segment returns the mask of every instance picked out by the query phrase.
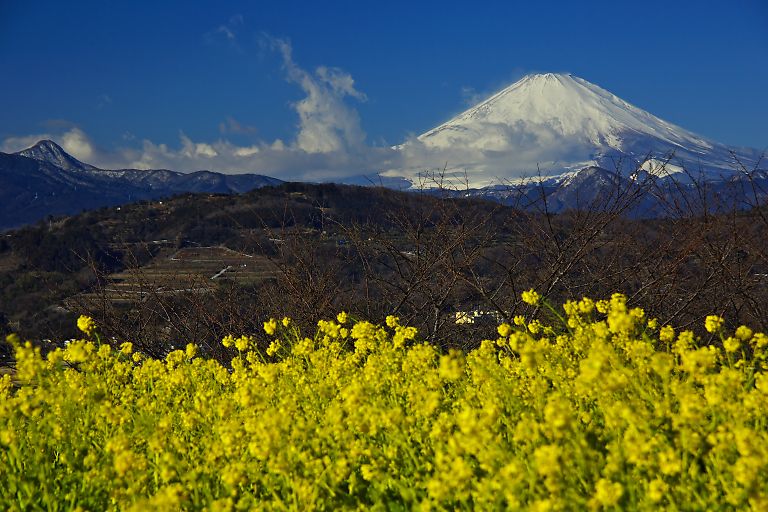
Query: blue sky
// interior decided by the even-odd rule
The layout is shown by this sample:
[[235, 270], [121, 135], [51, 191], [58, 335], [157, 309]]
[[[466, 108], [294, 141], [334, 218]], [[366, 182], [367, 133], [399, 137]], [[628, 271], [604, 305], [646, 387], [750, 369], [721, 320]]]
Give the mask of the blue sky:
[[[42, 134], [69, 140], [70, 148], [83, 147], [80, 156], [104, 165], [165, 163], [194, 166], [216, 140], [239, 148], [296, 143], [303, 129], [298, 105], [313, 109], [313, 101], [331, 101], [326, 113], [343, 134], [351, 134], [367, 147], [385, 147], [428, 130], [465, 108], [472, 99], [499, 89], [528, 73], [540, 71], [569, 71], [664, 119], [723, 143], [766, 149], [768, 143], [768, 3], [763, 0], [706, 1], [580, 2], [398, 2], [147, 2], [59, 1], [16, 2], [0, 0], [0, 140], [6, 150]], [[162, 160], [185, 150], [188, 159]], [[301, 167], [303, 159], [296, 157], [289, 167]]]

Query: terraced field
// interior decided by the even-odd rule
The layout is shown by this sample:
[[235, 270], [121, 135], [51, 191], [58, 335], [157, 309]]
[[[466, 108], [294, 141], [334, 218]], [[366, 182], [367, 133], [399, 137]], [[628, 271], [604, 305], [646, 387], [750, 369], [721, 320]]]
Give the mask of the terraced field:
[[275, 278], [277, 266], [265, 256], [244, 254], [224, 247], [194, 247], [178, 249], [163, 248], [148, 264], [140, 267], [109, 275], [107, 283], [102, 289], [83, 295], [85, 299], [106, 299], [114, 303], [128, 303], [154, 295], [174, 294], [183, 292], [208, 293], [221, 281], [231, 281], [241, 284], [249, 284]]

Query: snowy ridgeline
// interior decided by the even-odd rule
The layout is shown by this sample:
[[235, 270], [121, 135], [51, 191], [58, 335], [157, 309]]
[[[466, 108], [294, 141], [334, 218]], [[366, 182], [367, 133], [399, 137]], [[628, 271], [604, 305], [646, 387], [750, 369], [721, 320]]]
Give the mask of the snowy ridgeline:
[[647, 172], [664, 177], [674, 174], [678, 180], [684, 177], [683, 168], [710, 181], [727, 179], [740, 169], [739, 161], [748, 169], [754, 168], [761, 156], [757, 150], [731, 147], [709, 140], [659, 118], [626, 102], [609, 92], [585, 80], [569, 74], [530, 74], [449, 121], [396, 148], [412, 157], [420, 153], [434, 161], [447, 162], [456, 179], [468, 181], [470, 187], [477, 188], [515, 180], [522, 176], [533, 176], [540, 170], [545, 177], [565, 179], [579, 169], [595, 166], [629, 175], [640, 167]]

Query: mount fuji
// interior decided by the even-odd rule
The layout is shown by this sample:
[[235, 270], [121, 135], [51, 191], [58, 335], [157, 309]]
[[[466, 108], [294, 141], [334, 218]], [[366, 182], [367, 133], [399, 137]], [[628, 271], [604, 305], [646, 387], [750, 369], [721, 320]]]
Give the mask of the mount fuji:
[[514, 181], [539, 174], [558, 180], [568, 179], [581, 169], [597, 167], [629, 176], [641, 169], [662, 178], [673, 176], [677, 180], [687, 181], [692, 174], [708, 182], [728, 180], [741, 168], [752, 169], [759, 165], [762, 155], [755, 149], [730, 147], [707, 139], [657, 117], [630, 104], [598, 86], [570, 74], [546, 73], [528, 75], [454, 118], [397, 147], [409, 162], [417, 162], [409, 170], [411, 174], [427, 166], [427, 162], [447, 162], [450, 170], [474, 187], [480, 188]]

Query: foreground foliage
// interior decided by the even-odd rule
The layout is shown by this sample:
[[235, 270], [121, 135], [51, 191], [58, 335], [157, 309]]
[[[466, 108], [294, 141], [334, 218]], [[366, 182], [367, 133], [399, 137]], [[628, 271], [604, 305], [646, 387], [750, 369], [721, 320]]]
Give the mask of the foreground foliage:
[[[734, 334], [723, 332], [721, 318], [707, 317], [706, 327], [715, 342], [710, 344], [646, 318], [641, 309], [629, 309], [623, 296], [615, 294], [610, 301], [573, 301], [551, 314], [562, 317], [560, 326], [551, 327], [520, 317], [498, 327], [499, 339], [483, 341], [475, 351], [443, 353], [418, 339], [418, 333], [389, 316], [385, 327], [349, 319], [343, 312], [336, 320], [320, 322], [315, 338], [304, 338], [288, 319], [264, 323], [269, 343], [249, 337], [223, 339], [235, 354], [230, 368], [197, 356], [194, 344], [168, 354], [162, 361], [134, 352], [129, 342], [117, 349], [84, 339], [41, 356], [39, 349], [17, 343], [15, 376], [0, 380], [0, 508], [12, 510], [197, 509], [430, 509], [677, 509], [768, 508], [768, 422], [768, 383], [765, 360], [768, 337], [741, 326]], [[98, 339], [91, 319], [82, 317], [78, 327], [89, 337]], [[538, 294], [526, 291], [524, 301], [538, 305]]]

